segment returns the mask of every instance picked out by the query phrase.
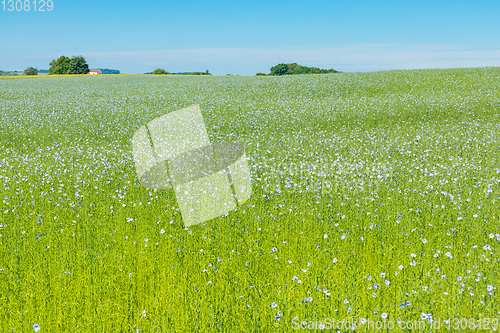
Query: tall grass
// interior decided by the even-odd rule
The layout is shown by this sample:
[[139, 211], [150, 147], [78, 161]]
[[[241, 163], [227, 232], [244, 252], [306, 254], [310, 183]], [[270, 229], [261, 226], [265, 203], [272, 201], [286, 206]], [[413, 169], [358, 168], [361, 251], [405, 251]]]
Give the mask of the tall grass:
[[[317, 321], [365, 318], [375, 321], [422, 320], [426, 323], [451, 318], [498, 319], [499, 255], [499, 150], [500, 68], [398, 71], [279, 77], [103, 77], [0, 81], [0, 331], [80, 332], [147, 331], [174, 332], [287, 332], [293, 330], [293, 321]], [[140, 186], [135, 173], [130, 140], [135, 130], [154, 118], [190, 105], [200, 103], [211, 141], [234, 141], [245, 146], [252, 174], [253, 194], [241, 209], [185, 230], [173, 191], [151, 191]]]

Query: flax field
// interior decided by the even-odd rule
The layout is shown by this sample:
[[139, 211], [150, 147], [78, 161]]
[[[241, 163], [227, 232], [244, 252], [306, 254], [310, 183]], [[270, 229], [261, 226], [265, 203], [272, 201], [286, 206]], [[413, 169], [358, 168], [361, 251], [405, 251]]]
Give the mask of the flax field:
[[[496, 331], [500, 312], [500, 67], [300, 75], [277, 77], [223, 76], [114, 76], [1, 79], [0, 89], [0, 332], [216, 332], [367, 331], [366, 320], [398, 323], [417, 320], [425, 323], [427, 333], [439, 319], [442, 329], [457, 318], [468, 322], [453, 331], [472, 331], [489, 322], [485, 331]], [[140, 186], [133, 160], [131, 138], [137, 129], [158, 116], [199, 103], [212, 142], [235, 142], [245, 147], [250, 169], [253, 194], [242, 207], [204, 223], [185, 228], [173, 190], [151, 190]], [[347, 328], [328, 323], [360, 318], [358, 326]]]

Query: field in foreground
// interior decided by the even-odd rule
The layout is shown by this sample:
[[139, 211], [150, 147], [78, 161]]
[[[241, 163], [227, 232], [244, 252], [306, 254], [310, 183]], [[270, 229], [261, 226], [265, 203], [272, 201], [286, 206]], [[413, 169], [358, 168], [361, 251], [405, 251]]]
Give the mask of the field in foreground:
[[[424, 325], [427, 332], [439, 319], [441, 327], [465, 327], [488, 323], [490, 328], [498, 326], [500, 247], [499, 209], [500, 155], [500, 68], [480, 68], [270, 77], [94, 77], [0, 80], [0, 331], [81, 332], [190, 332], [291, 332], [304, 320], [309, 328], [341, 320], [364, 318], [374, 321]], [[211, 141], [232, 141], [244, 145], [249, 159], [254, 193], [244, 206], [222, 217], [185, 230], [173, 191], [152, 191], [139, 187], [129, 142], [135, 130], [152, 119], [193, 104], [200, 104]], [[363, 323], [356, 331], [366, 331]]]

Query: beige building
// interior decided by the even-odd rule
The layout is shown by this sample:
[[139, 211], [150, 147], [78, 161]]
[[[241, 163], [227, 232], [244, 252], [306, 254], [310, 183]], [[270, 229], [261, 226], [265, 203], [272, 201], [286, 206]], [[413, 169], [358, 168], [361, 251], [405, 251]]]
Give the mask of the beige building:
[[102, 71], [99, 69], [90, 69], [88, 73], [89, 75], [93, 75], [102, 74]]

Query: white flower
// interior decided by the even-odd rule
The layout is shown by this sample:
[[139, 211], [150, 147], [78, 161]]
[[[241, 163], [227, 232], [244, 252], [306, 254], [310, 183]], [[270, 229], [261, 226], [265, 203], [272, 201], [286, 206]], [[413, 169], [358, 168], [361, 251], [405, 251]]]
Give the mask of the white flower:
[[146, 315], [146, 310], [143, 310], [142, 314], [144, 318]]
[[328, 237], [328, 235], [326, 234], [324, 234], [324, 239], [327, 239]]
[[494, 289], [493, 286], [489, 285], [488, 284], [487, 289], [488, 291], [492, 291]]
[[385, 319], [387, 318], [387, 313], [382, 313], [381, 316], [384, 320]]
[[163, 234], [165, 233], [165, 230], [163, 229], [161, 229], [160, 233]]
[[271, 309], [272, 307], [273, 309], [277, 307], [277, 305], [274, 301], [271, 305]]
[[34, 332], [36, 332], [40, 331], [40, 326], [38, 324], [34, 324], [33, 327]]
[[401, 270], [405, 267], [403, 265], [399, 265], [401, 266], [398, 266], [399, 270]]
[[336, 258], [335, 258], [333, 259], [333, 263], [335, 263], [339, 260]]

